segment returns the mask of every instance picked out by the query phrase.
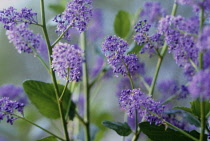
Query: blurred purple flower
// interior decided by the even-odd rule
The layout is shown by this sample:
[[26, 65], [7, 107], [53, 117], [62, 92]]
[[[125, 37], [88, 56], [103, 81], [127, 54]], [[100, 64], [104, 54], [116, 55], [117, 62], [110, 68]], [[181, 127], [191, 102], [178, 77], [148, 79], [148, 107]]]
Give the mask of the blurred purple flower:
[[23, 88], [22, 88], [18, 86], [16, 86], [12, 84], [5, 84], [4, 86], [3, 84], [0, 88], [0, 97], [8, 97], [12, 100], [14, 100], [21, 103], [27, 104], [28, 102], [28, 100], [25, 93], [24, 92]]
[[141, 19], [147, 19], [149, 23], [151, 23], [156, 25], [161, 17], [164, 17], [166, 14], [167, 13], [165, 9], [162, 8], [160, 3], [158, 2], [145, 2], [143, 9], [140, 14]]
[[196, 98], [203, 97], [201, 98], [206, 99], [210, 100], [210, 86], [209, 88], [210, 84], [210, 70], [202, 70], [200, 71], [194, 75], [191, 82], [190, 83], [188, 88], [190, 93], [192, 97]]
[[92, 71], [92, 75], [90, 76], [95, 77], [98, 75], [98, 74], [102, 69], [104, 62], [104, 58], [100, 56], [97, 56], [95, 65], [93, 67], [91, 71]]
[[94, 8], [93, 13], [92, 19], [88, 28], [87, 33], [88, 36], [87, 36], [89, 39], [90, 40], [93, 42], [95, 42], [95, 41], [103, 36], [103, 19], [102, 10], [100, 9], [95, 9]]
[[179, 89], [178, 84], [178, 82], [174, 80], [168, 79], [170, 80], [165, 80], [161, 81], [158, 85], [158, 89], [161, 93], [164, 98], [166, 98], [166, 96], [171, 96], [177, 93]]
[[121, 91], [124, 89], [131, 89], [131, 86], [130, 81], [128, 77], [122, 77], [124, 78], [120, 79], [119, 83], [117, 84], [117, 88], [116, 95], [119, 99], [121, 95]]
[[198, 38], [197, 47], [200, 49], [198, 50], [205, 52], [203, 51], [210, 50], [210, 26], [207, 26], [203, 28], [203, 30], [202, 35], [201, 33]]

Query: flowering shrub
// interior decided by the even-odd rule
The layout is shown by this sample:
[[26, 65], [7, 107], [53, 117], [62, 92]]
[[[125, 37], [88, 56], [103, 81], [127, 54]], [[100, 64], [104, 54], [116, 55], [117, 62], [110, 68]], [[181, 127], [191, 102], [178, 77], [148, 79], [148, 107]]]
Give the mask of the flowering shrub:
[[[40, 0], [40, 4], [41, 14], [39, 15], [31, 9], [24, 8], [18, 11], [15, 7], [0, 10], [0, 19], [9, 41], [12, 43], [19, 53], [25, 53], [32, 54], [43, 64], [52, 80], [48, 83], [34, 80], [25, 80], [20, 88], [12, 84], [5, 84], [0, 87], [0, 121], [6, 120], [6, 122], [12, 125], [18, 120], [22, 120], [40, 129], [49, 135], [47, 137], [35, 138], [41, 141], [54, 141], [58, 140], [65, 141], [81, 140], [90, 141], [96, 140], [97, 141], [104, 139], [106, 135], [105, 132], [108, 128], [114, 130], [119, 136], [123, 136], [122, 140], [131, 140], [133, 141], [150, 139], [156, 141], [206, 141], [210, 136], [210, 128], [209, 124], [210, 110], [210, 63], [209, 59], [210, 47], [210, 26], [207, 19], [210, 18], [210, 0], [175, 0], [173, 6], [171, 14], [161, 6], [160, 2], [146, 2], [141, 10], [136, 17], [132, 17], [128, 12], [120, 10], [115, 17], [114, 26], [115, 35], [104, 35], [102, 28], [103, 23], [102, 10], [94, 8], [94, 1], [90, 0], [72, 0], [65, 4], [65, 8], [60, 5], [53, 5], [54, 9], [61, 8], [63, 12], [55, 16], [52, 21], [56, 25], [54, 34], [58, 37], [54, 41], [50, 38], [47, 26], [44, 0]], [[111, 77], [120, 81], [116, 84], [117, 90], [115, 93], [119, 103], [119, 109], [123, 114], [124, 120], [110, 121], [110, 113], [100, 113], [98, 107], [92, 111], [94, 95], [91, 93], [97, 93], [99, 86], [102, 81], [110, 81]], [[28, 107], [29, 103], [33, 104], [38, 110], [42, 116], [51, 120], [55, 119], [59, 119], [59, 132], [55, 132], [46, 127], [42, 127], [24, 114], [24, 108]], [[183, 73], [182, 80], [167, 79], [160, 74], [163, 61], [167, 54], [171, 56], [177, 65]], [[193, 11], [191, 17], [185, 17], [177, 15], [178, 7], [186, 4], [192, 7]], [[88, 50], [95, 50], [96, 59], [95, 66], [90, 66], [92, 57], [88, 56]], [[42, 33], [36, 33], [31, 29], [32, 25], [42, 29]], [[148, 65], [152, 59], [156, 61], [156, 67]], [[154, 68], [154, 74], [150, 76], [148, 72]], [[179, 101], [185, 101], [184, 107], [179, 105]], [[33, 116], [38, 113], [32, 112]], [[99, 40], [100, 45], [96, 45]], [[146, 56], [148, 61], [144, 61]], [[93, 46], [101, 46], [93, 48]], [[41, 21], [38, 20], [40, 16]]]

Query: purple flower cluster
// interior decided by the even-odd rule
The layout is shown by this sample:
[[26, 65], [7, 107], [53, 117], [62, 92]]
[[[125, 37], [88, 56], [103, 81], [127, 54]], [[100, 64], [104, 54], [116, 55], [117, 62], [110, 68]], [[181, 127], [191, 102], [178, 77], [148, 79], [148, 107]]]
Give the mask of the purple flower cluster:
[[[127, 112], [130, 117], [134, 117], [136, 109], [140, 117], [144, 117], [145, 120], [151, 122], [155, 122], [155, 124], [161, 124], [162, 122], [162, 121], [159, 117], [163, 117], [162, 116], [162, 114], [164, 111], [165, 106], [160, 104], [160, 102], [157, 102], [153, 100], [153, 99], [142, 92], [141, 93], [140, 89], [134, 89], [132, 90], [128, 89], [124, 89], [126, 90], [122, 90], [121, 95], [119, 101], [120, 106], [127, 111]], [[151, 113], [151, 112], [159, 116], [158, 117], [152, 114]]]
[[201, 96], [202, 97], [205, 99], [209, 99], [210, 101], [210, 86], [209, 88], [210, 84], [210, 70], [202, 70], [200, 71], [194, 75], [192, 81], [190, 83], [188, 88], [190, 93], [193, 96], [191, 97], [197, 98]]
[[174, 80], [168, 79], [170, 80], [165, 80], [160, 82], [158, 85], [158, 90], [160, 91], [163, 96], [164, 94], [164, 98], [166, 96], [170, 96], [176, 94], [177, 93], [179, 89], [178, 86], [178, 82]]
[[148, 23], [154, 23], [156, 25], [161, 17], [164, 17], [166, 14], [166, 10], [162, 8], [160, 3], [158, 2], [145, 2], [143, 9], [140, 14], [141, 19], [146, 19], [150, 22]]
[[116, 97], [117, 95], [118, 99], [121, 95], [121, 91], [124, 89], [131, 89], [131, 86], [130, 81], [128, 77], [123, 77], [119, 82], [117, 85]]
[[28, 24], [24, 23], [22, 23], [15, 26], [14, 26], [12, 30], [7, 30], [6, 33], [10, 42], [14, 44], [15, 47], [18, 51], [20, 53], [24, 52], [29, 53], [33, 53], [33, 50], [36, 50], [38, 52], [40, 51], [43, 45], [42, 41], [43, 42], [44, 41], [41, 36], [41, 35], [33, 33], [33, 31], [29, 29], [28, 28]]
[[171, 16], [166, 16], [165, 18], [161, 19], [159, 25], [158, 29], [160, 34], [164, 36], [165, 36], [165, 40], [167, 43], [169, 52], [173, 54], [174, 58], [179, 66], [184, 68], [184, 71], [189, 80], [190, 80], [195, 71], [191, 64], [191, 61], [197, 64], [198, 53], [198, 49], [195, 42], [196, 38], [191, 35], [196, 34], [198, 34], [199, 28], [199, 21], [198, 17], [194, 17], [187, 19], [184, 18], [180, 16], [175, 17]]
[[66, 31], [69, 27], [74, 28], [75, 28], [80, 32], [81, 32], [85, 31], [92, 15], [92, 1], [90, 0], [73, 0], [68, 3], [66, 8], [64, 12], [61, 14], [57, 15], [54, 19], [54, 20], [57, 24], [57, 28], [56, 32], [60, 34], [65, 31], [67, 32], [64, 35], [64, 39], [69, 40], [70, 40], [70, 30]]
[[87, 37], [93, 42], [97, 41], [96, 40], [101, 38], [102, 36], [103, 38], [103, 14], [101, 9], [95, 9], [94, 8], [93, 13], [92, 19], [88, 28], [87, 35], [88, 35]]
[[52, 59], [53, 57], [52, 66], [53, 70], [57, 72], [60, 77], [65, 79], [67, 81], [74, 81], [79, 82], [77, 81], [81, 80], [82, 72], [82, 65], [83, 61], [82, 54], [83, 53], [81, 49], [76, 45], [72, 45], [65, 43], [58, 42], [60, 43], [56, 44], [54, 48], [53, 47]]
[[16, 120], [17, 118], [12, 115], [16, 112], [14, 111], [16, 111], [20, 113], [22, 115], [23, 115], [23, 111], [24, 105], [25, 104], [14, 101], [9, 100], [9, 98], [8, 97], [4, 97], [0, 99], [0, 121], [4, 119], [6, 116], [7, 120], [7, 123], [10, 123], [12, 125], [15, 119]]
[[9, 30], [13, 29], [14, 25], [16, 25], [19, 23], [17, 22], [22, 22], [29, 24], [36, 24], [38, 23], [37, 18], [37, 13], [31, 11], [33, 10], [31, 9], [24, 8], [19, 12], [16, 11], [18, 10], [12, 7], [10, 7], [7, 9], [0, 10], [0, 22], [4, 24], [4, 28], [8, 30]]
[[163, 40], [161, 36], [162, 35], [158, 33], [152, 34], [154, 35], [149, 35], [149, 33], [148, 33], [150, 29], [151, 25], [147, 23], [147, 20], [142, 21], [140, 20], [135, 26], [134, 28], [137, 33], [134, 37], [134, 39], [137, 43], [139, 45], [144, 45], [144, 46], [141, 51], [141, 53], [143, 53], [147, 51], [150, 55], [150, 56], [154, 53], [155, 49], [156, 47], [156, 49], [160, 46], [162, 46], [164, 41]]
[[104, 42], [102, 46], [102, 50], [107, 58], [108, 62], [108, 64], [110, 64], [113, 69], [113, 71], [116, 75], [120, 73], [121, 74], [124, 76], [133, 75], [137, 73], [143, 74], [144, 72], [144, 64], [139, 62], [139, 61], [138, 57], [134, 54], [124, 55], [124, 54], [128, 48], [128, 43], [119, 37], [115, 36], [110, 36], [106, 37]]
[[24, 93], [23, 88], [16, 86], [12, 84], [5, 84], [7, 85], [2, 85], [0, 88], [0, 97], [8, 97], [12, 100], [15, 100], [21, 103], [22, 103], [26, 104], [28, 101]]
[[184, 5], [191, 5], [192, 6], [194, 11], [196, 12], [200, 11], [199, 10], [201, 6], [207, 14], [208, 13], [210, 9], [209, 4], [210, 6], [210, 0], [203, 0], [205, 1], [199, 0], [177, 0], [178, 3]]
[[177, 99], [182, 99], [186, 98], [189, 94], [188, 88], [184, 85], [179, 86], [178, 82], [174, 80], [168, 79], [170, 80], [165, 80], [161, 81], [158, 85], [158, 89], [160, 92], [162, 96], [162, 99], [165, 101], [167, 97], [174, 95], [177, 95]]
[[204, 52], [208, 50], [210, 50], [210, 26], [206, 26], [205, 28], [204, 26], [203, 32], [199, 35], [198, 39], [197, 46], [198, 47], [200, 51]]

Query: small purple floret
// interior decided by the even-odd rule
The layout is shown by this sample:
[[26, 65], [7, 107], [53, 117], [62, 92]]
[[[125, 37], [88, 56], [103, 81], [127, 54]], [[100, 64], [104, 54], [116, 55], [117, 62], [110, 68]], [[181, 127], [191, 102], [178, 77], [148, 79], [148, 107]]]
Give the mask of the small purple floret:
[[53, 48], [52, 59], [53, 57], [52, 66], [53, 70], [57, 72], [59, 76], [67, 81], [75, 81], [77, 82], [81, 80], [82, 72], [82, 65], [83, 61], [82, 54], [83, 53], [81, 49], [76, 45], [71, 45], [66, 43], [62, 43], [60, 42]]
[[12, 125], [15, 119], [16, 121], [17, 117], [14, 117], [15, 112], [17, 112], [21, 114], [23, 117], [23, 111], [24, 105], [25, 104], [14, 101], [9, 100], [9, 98], [8, 97], [4, 97], [0, 99], [0, 121], [3, 120], [6, 116], [7, 120], [7, 123], [10, 123]]

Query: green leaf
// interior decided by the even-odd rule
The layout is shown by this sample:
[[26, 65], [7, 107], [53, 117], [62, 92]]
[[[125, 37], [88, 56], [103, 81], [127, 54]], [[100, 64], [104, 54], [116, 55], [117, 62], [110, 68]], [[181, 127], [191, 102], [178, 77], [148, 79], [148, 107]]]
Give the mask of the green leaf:
[[[198, 100], [196, 100], [191, 102], [190, 101], [192, 113], [199, 119], [200, 119], [200, 101]], [[204, 115], [207, 116], [207, 115], [210, 111], [210, 102], [208, 101], [204, 101], [204, 106], [205, 112], [204, 110]]]
[[139, 54], [139, 53], [143, 47], [144, 45], [145, 44], [141, 45], [135, 44], [135, 45], [132, 50], [127, 53], [128, 54]]
[[[172, 130], [174, 129], [167, 128], [163, 125], [157, 125], [151, 124], [148, 122], [143, 122], [139, 124], [141, 131], [145, 134], [153, 141], [191, 141], [193, 140], [188, 137], [187, 137], [178, 131]], [[192, 132], [184, 131], [186, 132], [195, 137], [195, 138], [199, 138], [199, 133], [195, 131], [190, 131]], [[205, 139], [207, 139], [207, 135], [205, 135]]]
[[[54, 89], [53, 84], [47, 83], [42, 82], [33, 80], [28, 80], [23, 83], [23, 87], [25, 92], [28, 96], [31, 102], [32, 102], [42, 115], [48, 118], [52, 119], [56, 119], [60, 117], [60, 116], [57, 103], [56, 95]], [[70, 92], [67, 88], [63, 97], [62, 105], [64, 113], [66, 113], [67, 109], [68, 102], [70, 99]], [[59, 97], [64, 88], [64, 86], [60, 85], [58, 85], [59, 91], [60, 92]]]
[[185, 120], [189, 123], [196, 126], [196, 127], [200, 127], [200, 121], [193, 115], [189, 113], [185, 113], [184, 118], [183, 116], [184, 120]]
[[185, 111], [189, 113], [192, 113], [192, 109], [187, 107], [174, 107], [174, 109], [179, 109]]
[[125, 11], [121, 10], [117, 13], [117, 14], [115, 18], [114, 24], [114, 28], [115, 32], [118, 36], [122, 38], [127, 37], [125, 36], [129, 33], [131, 24], [130, 25], [129, 13]]
[[40, 140], [36, 140], [39, 141], [57, 141], [57, 139], [55, 137], [51, 136], [44, 138]]
[[69, 119], [72, 120], [73, 120], [75, 116], [76, 105], [72, 100], [71, 102], [70, 109], [68, 115], [69, 115]]
[[55, 12], [59, 14], [60, 13], [61, 13], [65, 10], [65, 6], [64, 6], [60, 4], [50, 4], [49, 6], [49, 10], [50, 9]]
[[121, 136], [128, 136], [132, 131], [128, 124], [125, 122], [126, 123], [117, 122], [107, 121], [103, 121], [102, 124], [107, 127], [114, 130]]

